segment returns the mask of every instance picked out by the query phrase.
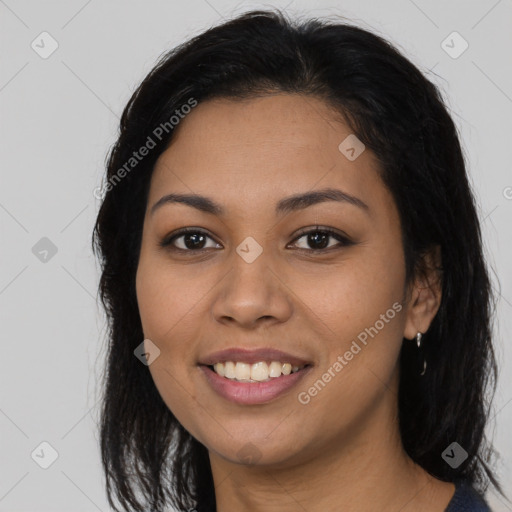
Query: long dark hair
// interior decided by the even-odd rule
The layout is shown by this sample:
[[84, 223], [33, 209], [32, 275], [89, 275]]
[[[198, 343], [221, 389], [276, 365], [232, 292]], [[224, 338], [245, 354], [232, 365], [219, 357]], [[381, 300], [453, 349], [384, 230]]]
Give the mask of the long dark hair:
[[[296, 93], [321, 98], [343, 117], [357, 137], [374, 153], [382, 167], [382, 178], [394, 197], [401, 219], [407, 282], [421, 269], [422, 256], [431, 248], [439, 245], [442, 255], [442, 302], [424, 340], [428, 370], [423, 377], [411, 372], [413, 354], [403, 346], [400, 358], [399, 419], [403, 444], [409, 456], [433, 476], [449, 482], [464, 478], [483, 494], [491, 482], [503, 494], [491, 467], [495, 453], [484, 432], [495, 390], [497, 370], [491, 337], [495, 298], [483, 256], [481, 232], [457, 131], [437, 87], [384, 38], [344, 22], [313, 19], [294, 21], [278, 10], [252, 11], [210, 29], [163, 55], [133, 94], [122, 114], [119, 135], [108, 156], [104, 195], [93, 232], [93, 252], [100, 257], [102, 272], [98, 290], [108, 318], [108, 351], [101, 416], [101, 451], [109, 502], [115, 510], [160, 510], [168, 501], [179, 510], [215, 510], [215, 494], [207, 449], [182, 427], [159, 395], [148, 369], [134, 355], [134, 349], [144, 340], [134, 286], [149, 184], [156, 159], [169, 145], [178, 126], [169, 121], [173, 114], [187, 112], [183, 106], [213, 98], [249, 98], [277, 92]], [[442, 452], [455, 440], [469, 455], [460, 466], [453, 468], [442, 459]], [[133, 152], [149, 142], [154, 146], [144, 158], [133, 162]], [[116, 508], [114, 497], [118, 499], [123, 509]]]

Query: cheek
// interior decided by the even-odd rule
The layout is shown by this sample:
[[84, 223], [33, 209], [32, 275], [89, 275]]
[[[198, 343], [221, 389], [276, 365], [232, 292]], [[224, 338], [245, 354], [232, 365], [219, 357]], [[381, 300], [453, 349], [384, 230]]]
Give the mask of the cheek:
[[137, 273], [136, 282], [136, 288], [138, 307], [144, 333], [145, 337], [149, 338], [156, 342], [161, 341], [165, 332], [171, 328], [176, 310], [170, 306], [171, 299], [167, 290], [171, 290], [172, 286], [162, 277], [160, 272], [150, 265], [146, 264], [142, 257]]
[[301, 403], [309, 402], [306, 408], [312, 414], [304, 418], [303, 428], [312, 428], [321, 423], [327, 436], [336, 434], [340, 428], [348, 428], [381, 400], [387, 390], [391, 388], [402, 341], [404, 308], [401, 302], [404, 276], [399, 256], [392, 254], [398, 260], [394, 263], [381, 253], [382, 259], [361, 257], [345, 263], [323, 280], [323, 285], [319, 286], [321, 281], [310, 279], [301, 281], [301, 293], [308, 298], [304, 301], [311, 309], [309, 316], [313, 327], [318, 328], [323, 345], [318, 370], [314, 377], [301, 388]]
[[207, 282], [203, 284], [185, 271], [179, 271], [164, 263], [160, 258], [152, 257], [141, 254], [136, 279], [136, 287], [138, 306], [145, 337], [157, 339], [164, 344], [168, 344], [173, 335], [187, 329], [190, 325], [190, 319], [195, 315], [195, 310], [208, 290]]
[[158, 346], [160, 354], [148, 367], [156, 388], [166, 405], [180, 423], [188, 425], [191, 418], [201, 414], [201, 409], [196, 410], [197, 403], [194, 389], [188, 383], [190, 368], [184, 363], [190, 360], [190, 340], [194, 338], [198, 325], [194, 306], [198, 304], [200, 290], [197, 290], [190, 277], [184, 278], [164, 265], [155, 258], [150, 258], [141, 253], [136, 279], [136, 288], [138, 305], [145, 339], [148, 338]]
[[336, 377], [324, 376], [333, 384], [328, 384], [330, 391], [320, 393], [323, 397], [318, 403], [325, 399], [328, 403], [327, 411], [341, 400], [351, 401], [351, 397], [357, 396], [360, 403], [367, 403], [392, 378], [402, 342], [405, 308], [402, 302], [405, 273], [401, 247], [375, 245], [374, 249], [367, 247], [345, 260], [326, 275], [301, 279], [297, 295], [303, 298], [310, 312], [309, 317], [319, 332], [319, 337], [324, 343], [319, 372], [329, 372]]
[[340, 264], [327, 267], [313, 274], [304, 272], [293, 279], [293, 291], [305, 306], [305, 310], [310, 318], [322, 331], [327, 337], [346, 341], [373, 324], [396, 302], [401, 302], [405, 277], [403, 263], [399, 251], [371, 250], [366, 248], [344, 259]]

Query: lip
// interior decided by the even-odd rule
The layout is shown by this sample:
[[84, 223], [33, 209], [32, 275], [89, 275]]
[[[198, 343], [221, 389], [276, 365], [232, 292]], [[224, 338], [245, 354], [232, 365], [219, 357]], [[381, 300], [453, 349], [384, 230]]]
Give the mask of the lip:
[[238, 404], [247, 405], [261, 404], [266, 403], [277, 398], [296, 385], [307, 375], [312, 368], [311, 364], [294, 373], [270, 379], [269, 381], [253, 383], [249, 382], [240, 382], [222, 377], [206, 365], [201, 364], [199, 367], [205, 376], [212, 389], [225, 399]]
[[302, 358], [276, 349], [271, 348], [251, 349], [253, 350], [238, 348], [230, 348], [224, 350], [218, 351], [210, 354], [199, 361], [200, 365], [212, 366], [216, 363], [229, 361], [238, 362], [243, 362], [253, 364], [262, 361], [270, 362], [273, 361], [278, 361], [282, 363], [289, 363], [293, 366], [300, 366], [312, 364], [312, 362]]

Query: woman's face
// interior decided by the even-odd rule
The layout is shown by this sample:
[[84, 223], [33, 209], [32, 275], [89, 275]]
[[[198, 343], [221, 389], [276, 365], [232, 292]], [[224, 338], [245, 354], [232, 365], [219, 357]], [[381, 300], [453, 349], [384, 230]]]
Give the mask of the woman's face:
[[[417, 328], [404, 301], [405, 269], [399, 217], [392, 197], [377, 174], [377, 162], [369, 149], [363, 149], [325, 103], [310, 96], [281, 94], [243, 101], [214, 100], [201, 103], [181, 121], [174, 142], [158, 159], [151, 182], [136, 283], [137, 296], [145, 339], [149, 339], [161, 352], [148, 367], [160, 395], [181, 424], [214, 455], [236, 463], [251, 461], [261, 464], [294, 463], [347, 439], [369, 422], [385, 417], [382, 405], [392, 403], [397, 389], [397, 360], [403, 337], [413, 338]], [[292, 356], [308, 363], [308, 367], [290, 376], [270, 377], [268, 383], [236, 382], [216, 374], [199, 363], [245, 360], [246, 364], [265, 360], [277, 372]], [[164, 202], [152, 212], [153, 206], [167, 194], [204, 195], [221, 207], [222, 213], [207, 212], [182, 202]], [[231, 348], [280, 350], [289, 355], [220, 356], [208, 362], [210, 354]], [[338, 200], [283, 201], [287, 198], [326, 189], [338, 190]], [[181, 235], [164, 248], [158, 245], [180, 229], [191, 227], [196, 233]], [[250, 365], [239, 364], [234, 370], [242, 378]], [[255, 376], [263, 365], [256, 365]]]

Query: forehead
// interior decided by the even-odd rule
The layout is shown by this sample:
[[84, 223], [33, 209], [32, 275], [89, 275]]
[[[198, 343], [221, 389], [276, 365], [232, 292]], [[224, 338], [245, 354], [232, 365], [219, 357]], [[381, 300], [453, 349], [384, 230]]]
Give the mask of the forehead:
[[366, 149], [354, 160], [349, 160], [339, 147], [352, 133], [334, 109], [316, 97], [293, 94], [278, 94], [243, 100], [215, 99], [199, 104], [181, 121], [169, 148], [160, 155], [153, 173], [149, 200], [153, 202], [164, 193], [174, 192], [193, 193], [214, 196], [226, 204], [243, 202], [254, 206], [269, 202], [273, 204], [282, 196], [319, 188], [337, 187], [363, 199], [370, 195], [387, 194], [377, 173], [378, 165], [372, 153]]

